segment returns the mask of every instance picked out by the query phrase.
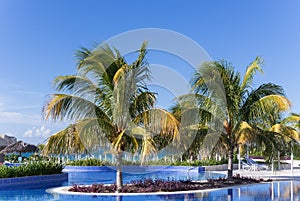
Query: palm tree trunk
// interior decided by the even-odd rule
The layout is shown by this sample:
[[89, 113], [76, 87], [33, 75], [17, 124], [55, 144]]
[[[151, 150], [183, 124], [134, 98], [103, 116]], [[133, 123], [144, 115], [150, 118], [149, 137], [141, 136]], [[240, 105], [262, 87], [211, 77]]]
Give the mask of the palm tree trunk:
[[233, 175], [233, 159], [234, 145], [230, 145], [229, 147], [228, 154], [228, 170], [227, 179], [230, 180], [232, 179]]
[[121, 192], [123, 184], [122, 175], [122, 156], [123, 152], [121, 151], [117, 151], [116, 158], [116, 170], [117, 170], [116, 174], [116, 178], [117, 192]]

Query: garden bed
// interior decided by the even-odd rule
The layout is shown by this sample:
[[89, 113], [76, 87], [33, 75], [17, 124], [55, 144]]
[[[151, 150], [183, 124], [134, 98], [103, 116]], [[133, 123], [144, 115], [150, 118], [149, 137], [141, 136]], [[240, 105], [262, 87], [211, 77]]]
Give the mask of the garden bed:
[[[245, 177], [235, 176], [232, 180], [228, 180], [221, 178], [212, 180], [208, 180], [204, 182], [197, 182], [188, 180], [186, 181], [169, 181], [157, 179], [158, 180], [148, 179], [133, 181], [128, 184], [123, 185], [123, 187], [120, 193], [141, 193], [164, 192], [187, 191], [202, 190], [220, 188], [230, 187], [236, 185], [240, 185], [253, 184], [262, 182], [271, 181], [272, 180], [259, 180]], [[86, 193], [115, 193], [117, 189], [115, 184], [108, 185], [102, 184], [95, 184], [86, 186], [74, 185], [68, 189], [69, 192]]]

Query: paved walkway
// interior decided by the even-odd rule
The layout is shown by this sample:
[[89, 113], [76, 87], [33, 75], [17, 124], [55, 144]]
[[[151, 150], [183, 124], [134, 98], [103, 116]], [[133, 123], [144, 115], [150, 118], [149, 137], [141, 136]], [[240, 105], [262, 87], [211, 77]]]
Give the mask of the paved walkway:
[[[294, 169], [293, 174], [291, 170], [286, 170], [274, 171], [258, 171], [240, 170], [234, 170], [234, 175], [239, 174], [243, 177], [248, 177], [260, 179], [262, 178], [263, 179], [282, 180], [292, 180], [290, 179], [296, 180], [300, 180], [300, 169]], [[219, 173], [227, 174], [227, 171], [223, 171]]]
[[[244, 177], [251, 177], [259, 179], [261, 178], [263, 179], [282, 180], [292, 180], [290, 179], [296, 180], [300, 180], [300, 160], [294, 160], [293, 162], [293, 166], [294, 168], [292, 173], [291, 169], [275, 171], [269, 171], [271, 170], [265, 171], [253, 171], [241, 169], [242, 170], [234, 170], [234, 175], [239, 174]], [[227, 174], [227, 171], [223, 171], [219, 173]], [[290, 163], [289, 159], [288, 161], [281, 161], [283, 162]]]

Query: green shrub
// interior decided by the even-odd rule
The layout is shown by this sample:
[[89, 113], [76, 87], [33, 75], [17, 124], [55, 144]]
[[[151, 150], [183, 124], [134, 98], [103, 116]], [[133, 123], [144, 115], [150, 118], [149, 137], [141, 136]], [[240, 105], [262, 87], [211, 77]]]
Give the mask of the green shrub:
[[63, 166], [59, 163], [52, 162], [50, 161], [44, 162], [38, 161], [40, 162], [33, 162], [26, 164], [18, 166], [9, 167], [4, 165], [0, 166], [0, 178], [23, 177], [24, 176], [44, 175], [59, 174], [62, 172]]
[[178, 166], [207, 166], [216, 165], [227, 164], [228, 161], [225, 159], [221, 159], [223, 160], [218, 161], [211, 159], [209, 160], [202, 160], [186, 161], [178, 161], [171, 164], [171, 165]]
[[[203, 161], [202, 160], [186, 161], [178, 161], [172, 162], [169, 160], [160, 159], [158, 160], [150, 161], [146, 161], [142, 164], [145, 165], [161, 165], [166, 166], [170, 165], [177, 166], [207, 166], [216, 165], [227, 164], [228, 161], [225, 159], [218, 161], [212, 159]], [[113, 166], [116, 164], [108, 161], [103, 161], [98, 159], [92, 158], [88, 158], [90, 159], [84, 159], [73, 161], [68, 162], [66, 165], [75, 166]], [[121, 165], [141, 165], [141, 161], [133, 161], [123, 160]]]
[[82, 159], [74, 161], [71, 161], [66, 164], [66, 165], [75, 166], [107, 166], [114, 165], [111, 162], [103, 160], [104, 161], [97, 159], [93, 158], [90, 158], [86, 159]]

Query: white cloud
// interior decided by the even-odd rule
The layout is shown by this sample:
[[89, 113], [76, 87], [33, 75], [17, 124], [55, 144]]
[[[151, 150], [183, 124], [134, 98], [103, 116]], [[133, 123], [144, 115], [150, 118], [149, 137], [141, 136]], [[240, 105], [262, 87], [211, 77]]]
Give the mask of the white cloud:
[[31, 129], [29, 129], [25, 131], [23, 136], [29, 138], [33, 137], [33, 130]]
[[33, 127], [32, 128], [27, 130], [24, 132], [23, 136], [27, 138], [40, 137], [45, 137], [43, 138], [50, 136], [51, 132], [51, 130], [47, 128], [43, 125], [39, 128]]

